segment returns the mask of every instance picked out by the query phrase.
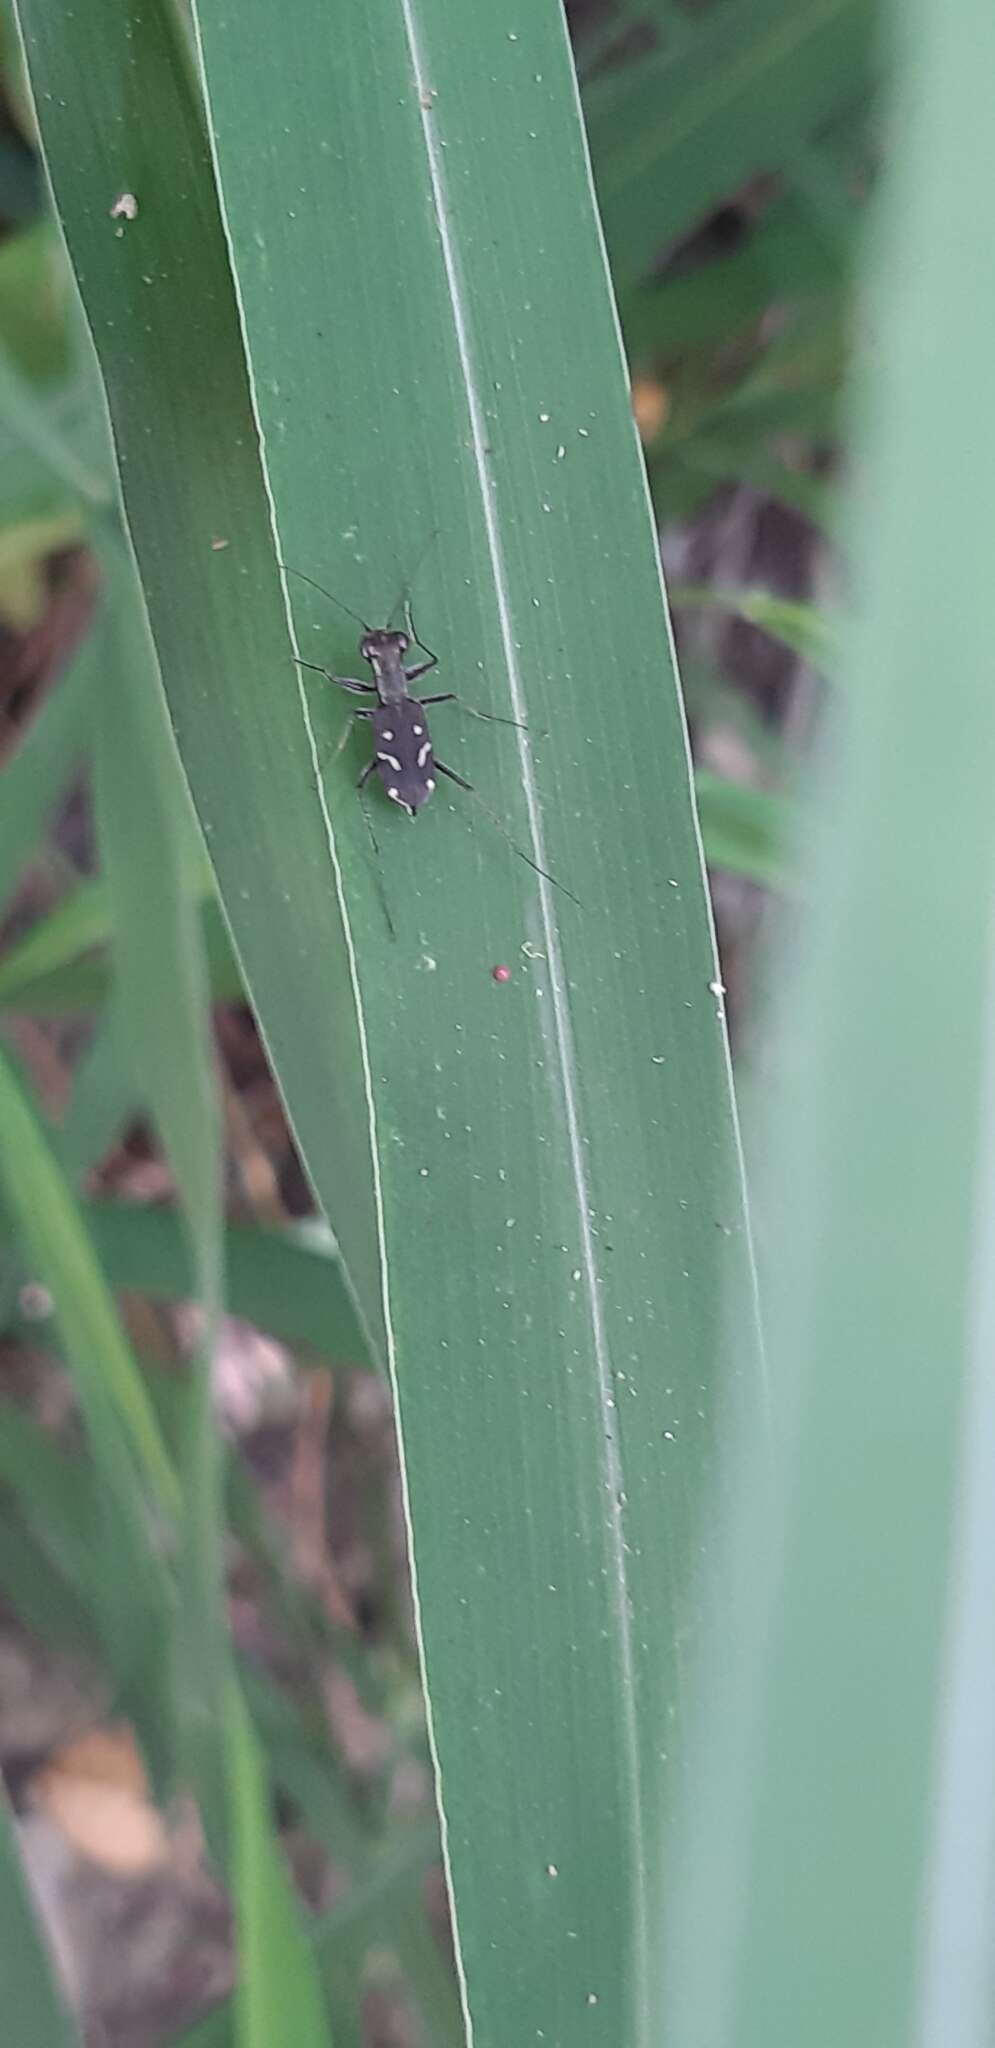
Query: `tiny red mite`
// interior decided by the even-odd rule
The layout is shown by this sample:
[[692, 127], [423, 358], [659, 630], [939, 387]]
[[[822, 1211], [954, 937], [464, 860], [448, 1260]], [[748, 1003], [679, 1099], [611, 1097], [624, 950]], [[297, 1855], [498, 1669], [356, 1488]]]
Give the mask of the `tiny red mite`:
[[492, 968], [492, 977], [495, 982], [502, 983], [509, 981], [511, 977], [511, 972], [510, 968], [504, 965], [497, 965]]

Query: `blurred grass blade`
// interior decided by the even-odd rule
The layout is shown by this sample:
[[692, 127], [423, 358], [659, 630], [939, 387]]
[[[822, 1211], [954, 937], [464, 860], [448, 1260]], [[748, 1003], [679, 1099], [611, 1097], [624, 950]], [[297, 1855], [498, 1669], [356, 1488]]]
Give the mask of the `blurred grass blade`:
[[102, 1276], [69, 1191], [7, 1060], [0, 1056], [0, 1182], [35, 1280], [43, 1282], [52, 1296], [99, 1480], [95, 1510], [82, 1556], [87, 1589], [117, 1682], [122, 1706], [134, 1716], [156, 1787], [162, 1794], [171, 1778], [170, 1697], [166, 1666], [172, 1598], [158, 1539], [153, 1537], [148, 1510], [149, 1494], [167, 1520], [180, 1512], [179, 1486], [142, 1380], [131, 1357]]
[[990, 82], [995, 70], [995, 14], [980, 0], [963, 10], [956, 36], [941, 10], [919, 0], [891, 9], [901, 63], [865, 330], [875, 338], [860, 393], [862, 502], [853, 525], [858, 617], [842, 650], [848, 695], [817, 814], [811, 925], [771, 1062], [777, 1089], [765, 1106], [772, 1440], [743, 1427], [701, 1699], [701, 1750], [688, 1784], [688, 1845], [672, 1904], [670, 2037], [700, 2048], [838, 2048], [841, 2042], [987, 2048], [992, 2038], [991, 1906], [995, 1890], [995, 1668], [992, 1651], [995, 1154], [995, 860], [992, 533], [995, 528], [995, 414], [989, 397], [995, 266], [977, 258], [977, 199], [995, 180]]
[[35, 923], [25, 937], [11, 947], [0, 962], [0, 1004], [12, 1008], [35, 983], [43, 983], [57, 970], [109, 939], [112, 929], [112, 917], [107, 887], [103, 881], [81, 881], [46, 915]]
[[285, 1872], [275, 1846], [267, 1815], [268, 1789], [260, 1752], [241, 1695], [232, 1683], [227, 1700], [225, 1751], [229, 1775], [229, 1797], [236, 1843], [232, 1876], [237, 1912], [241, 1972], [237, 1995], [237, 2048], [271, 2048], [279, 2041], [293, 2042], [296, 2048], [330, 2048], [331, 2038], [312, 1951], [301, 1930]]
[[[354, 1872], [369, 1869], [371, 1845], [375, 1839], [368, 1812], [344, 1763], [329, 1752], [327, 1741], [315, 1740], [314, 1731], [306, 1728], [304, 1714], [260, 1671], [245, 1663], [241, 1675], [242, 1694], [269, 1763], [272, 1780], [293, 1803], [308, 1835], [325, 1846], [339, 1868]], [[272, 1528], [263, 1528], [264, 1518], [256, 1507], [256, 1537], [262, 1535], [264, 1545], [270, 1548]], [[384, 1713], [383, 1693], [371, 1704]], [[253, 1490], [247, 1485], [236, 1489], [247, 1499]], [[363, 1659], [353, 1656], [353, 1664], [363, 1671]], [[240, 1526], [238, 1534], [243, 1539], [248, 1531]], [[244, 1467], [233, 1466], [244, 1478]], [[253, 1553], [261, 1555], [257, 1543]], [[339, 1631], [341, 1641], [348, 1632]]]
[[109, 508], [114, 501], [109, 480], [92, 474], [78, 458], [71, 444], [64, 436], [55, 420], [51, 400], [35, 393], [9, 360], [4, 349], [0, 346], [0, 426], [6, 425], [18, 442], [30, 451], [55, 482], [62, 486], [71, 497], [100, 509]]
[[97, 622], [51, 693], [0, 777], [0, 904], [6, 904], [28, 859], [36, 852], [47, 818], [86, 747], [86, 723], [90, 707], [90, 694], [100, 674], [104, 644], [102, 625]]
[[[369, 1328], [389, 1330], [433, 1729], [466, 1994], [481, 2039], [570, 2038], [580, 2018], [590, 2048], [654, 2041], [651, 1984], [672, 1772], [660, 1756], [679, 1748], [689, 1573], [700, 1541], [698, 1493], [709, 1470], [717, 1298], [726, 1269], [748, 1264], [721, 1006], [656, 556], [559, 7], [350, 0], [332, 23], [322, 0], [303, 0], [289, 23], [255, 0], [235, 19], [209, 0], [197, 12], [227, 249], [168, 9], [103, 1], [56, 24], [43, 0], [20, 0], [46, 154], [107, 382], [129, 518], [172, 719], [260, 1025]], [[335, 753], [350, 713], [326, 686], [295, 683], [275, 555], [378, 622], [416, 569], [418, 619], [468, 704], [529, 726], [520, 736], [440, 708], [435, 741], [529, 855], [582, 900], [581, 912], [518, 860], [472, 801], [437, 799], [417, 826], [381, 807], [379, 879], [353, 793], [363, 748]], [[355, 633], [303, 585], [292, 600], [301, 654], [338, 670], [356, 663]], [[143, 164], [138, 214], [121, 238], [106, 228], [107, 195], [128, 188]], [[267, 468], [260, 473], [228, 266], [230, 249]], [[371, 79], [390, 120], [369, 120]]]
[[116, 1469], [122, 1495], [130, 1493], [121, 1462], [126, 1456], [146, 1480], [162, 1508], [173, 1513], [180, 1507], [176, 1475], [162, 1440], [147, 1393], [131, 1357], [91, 1247], [70, 1194], [6, 1058], [0, 1055], [0, 1175], [7, 1202], [39, 1277], [50, 1290], [70, 1356], [76, 1368], [79, 1398], [91, 1431], [93, 1449], [98, 1461], [105, 1452]]
[[[289, 1228], [284, 1232], [233, 1224], [224, 1233], [228, 1310], [289, 1343], [306, 1345], [334, 1362], [367, 1365], [362, 1337], [333, 1242], [322, 1242], [304, 1230]], [[102, 1200], [84, 1205], [85, 1222], [111, 1284], [175, 1301], [191, 1298], [195, 1291], [194, 1275], [177, 1216], [164, 1207]]]
[[174, 1175], [203, 1330], [186, 1385], [182, 1439], [184, 1507], [180, 1560], [178, 1701], [184, 1735], [195, 1748], [206, 1744], [206, 1755], [190, 1758], [204, 1801], [217, 1787], [216, 1731], [224, 1710], [229, 1657], [224, 1601], [218, 1440], [211, 1404], [211, 1370], [223, 1298], [220, 1115], [209, 1039], [208, 984], [196, 906], [199, 863], [196, 830], [164, 707], [155, 656], [132, 562], [116, 549], [110, 564], [115, 658], [106, 675], [95, 728], [94, 781], [98, 836], [115, 931], [115, 997], [129, 1042], [129, 1060]]
[[95, 800], [97, 828], [115, 938], [116, 1003], [131, 1044], [130, 1060], [175, 1176], [196, 1274], [196, 1291], [211, 1330], [222, 1305], [220, 1116], [210, 1039], [207, 978], [196, 904], [204, 892], [196, 828], [166, 715], [152, 646], [132, 563], [114, 553], [111, 590], [115, 658], [104, 678], [95, 733]]
[[[114, 992], [114, 970], [109, 943], [113, 936], [110, 898], [103, 882], [83, 883], [50, 914], [9, 951], [0, 965], [0, 1001], [3, 1007], [41, 1017], [98, 1010]], [[217, 903], [208, 899], [201, 906], [202, 929], [212, 1000], [219, 1002], [243, 1000], [244, 988]], [[79, 945], [90, 948], [95, 944], [106, 950], [78, 952]]]
[[[165, 712], [154, 654], [131, 561], [115, 553], [111, 569], [118, 656], [107, 676], [95, 738], [96, 814], [108, 888], [114, 908], [116, 996], [131, 1043], [131, 1060], [176, 1180], [203, 1334], [185, 1391], [181, 1429], [184, 1508], [178, 1570], [180, 1594], [176, 1630], [178, 1722], [184, 1760], [198, 1790], [200, 1810], [216, 1853], [229, 1832], [228, 1874], [237, 1918], [239, 1963], [239, 2048], [267, 2048], [281, 2025], [302, 2048], [324, 2048], [328, 2040], [317, 1975], [272, 1826], [267, 1772], [231, 1664], [224, 1590], [224, 1540], [220, 1445], [212, 1408], [211, 1371], [223, 1302], [220, 1118], [208, 1033], [207, 976], [196, 909], [201, 880], [196, 832]], [[219, 1778], [227, 1770], [227, 1832], [223, 1825]]]
[[713, 588], [694, 585], [671, 585], [670, 602], [676, 611], [684, 607], [729, 612], [757, 626], [801, 659], [824, 672], [832, 666], [838, 639], [838, 631], [822, 609], [808, 603], [780, 598], [765, 590]]
[[4, 1597], [21, 1624], [43, 1643], [84, 1659], [92, 1655], [94, 1634], [94, 1608], [77, 1587], [68, 1584], [64, 1574], [53, 1562], [44, 1541], [26, 1528], [19, 1505], [11, 1500], [0, 1500], [0, 1581]]
[[426, 1914], [423, 1900], [413, 1893], [400, 1895], [383, 1931], [383, 1937], [397, 1956], [426, 2040], [432, 2042], [434, 2048], [464, 2048], [465, 2037], [457, 1990], [451, 1965]]
[[[840, 295], [849, 281], [851, 250], [828, 247], [826, 240], [812, 233], [811, 209], [792, 194], [773, 204], [734, 254], [698, 266], [686, 275], [676, 274], [655, 285], [643, 284], [628, 293], [622, 303], [624, 330], [630, 361], [659, 354], [671, 359], [683, 351], [725, 341], [736, 328], [761, 316], [773, 300], [817, 299], [827, 301]], [[856, 217], [851, 232], [856, 243]]]
[[668, 47], [640, 61], [608, 72], [586, 91], [585, 104], [599, 197], [616, 286], [623, 292], [672, 244], [697, 226], [711, 207], [753, 174], [777, 172], [802, 142], [864, 97], [872, 70], [872, 47], [876, 10], [872, 0], [739, 0], [708, 8], [672, 55]]
[[787, 889], [794, 879], [790, 857], [796, 844], [797, 820], [793, 803], [779, 793], [739, 785], [700, 770], [695, 779], [706, 856], [710, 867], [736, 873], [770, 889]]
[[[429, 1864], [437, 1859], [438, 1837], [434, 1828], [416, 1830], [314, 1928], [314, 1948], [329, 1986], [329, 2004], [333, 2009], [342, 2003], [345, 1983], [355, 2027], [361, 1957], [386, 1933], [387, 1940], [395, 1911], [403, 1914], [412, 1893], [417, 1891]], [[235, 2048], [233, 2000], [226, 2000], [174, 2044], [174, 2048]], [[347, 2016], [342, 2013], [342, 2038], [346, 2037]], [[335, 2043], [339, 2047], [340, 2032], [336, 2028]]]
[[[125, 1019], [113, 996], [95, 1025], [88, 1045], [75, 1064], [69, 1104], [53, 1140], [60, 1166], [70, 1184], [78, 1186], [88, 1168], [95, 1167], [141, 1105], [141, 1090], [132, 1071]], [[87, 1227], [100, 1259], [114, 1286], [122, 1284], [117, 1274], [108, 1268], [106, 1253], [95, 1232], [92, 1216], [87, 1218]]]
[[96, 1644], [105, 1653], [116, 1707], [133, 1714], [138, 1733], [162, 1786], [173, 1781], [166, 1757], [168, 1702], [155, 1699], [153, 1687], [162, 1683], [165, 1661], [161, 1641], [148, 1665], [144, 1685], [135, 1683], [134, 1642], [147, 1637], [153, 1617], [144, 1599], [143, 1572], [105, 1573], [108, 1557], [99, 1477], [92, 1459], [57, 1448], [48, 1432], [8, 1401], [0, 1405], [0, 1472], [9, 1508], [0, 1531], [0, 1585], [22, 1620], [44, 1642], [92, 1660]]
[[0, 1788], [0, 1981], [3, 1989], [4, 2019], [9, 2039], [21, 2048], [83, 2048], [83, 2041], [55, 1975], [54, 1965], [31, 1901], [28, 1885], [17, 1845], [15, 1824], [4, 1790]]
[[[5, 236], [0, 248], [0, 331], [11, 360], [36, 383], [58, 379], [66, 370], [65, 294], [54, 265], [56, 238], [50, 219], [40, 216], [32, 224]], [[16, 414], [5, 422], [12, 441], [19, 438], [19, 407]], [[3, 57], [5, 82], [9, 90], [13, 67], [5, 52]]]
[[51, 1434], [9, 1400], [0, 1403], [0, 1477], [6, 1487], [20, 1498], [27, 1523], [34, 1527], [71, 1585], [78, 1583], [79, 1553], [86, 1550], [94, 1518], [96, 1485], [93, 1465], [78, 1455], [72, 1456], [55, 1446]]

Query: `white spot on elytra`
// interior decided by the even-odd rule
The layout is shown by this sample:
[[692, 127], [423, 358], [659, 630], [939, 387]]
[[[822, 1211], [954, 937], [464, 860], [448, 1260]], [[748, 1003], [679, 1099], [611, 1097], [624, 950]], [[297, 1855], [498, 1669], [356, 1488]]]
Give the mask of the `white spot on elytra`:
[[412, 728], [414, 736], [421, 737], [424, 730], [423, 726], [415, 723]]
[[434, 792], [436, 785], [434, 778], [427, 778], [425, 786], [428, 792]]
[[401, 771], [401, 763], [398, 758], [388, 753], [378, 751], [377, 758], [385, 763], [392, 768], [394, 772], [399, 774]]
[[382, 734], [383, 739], [389, 742], [394, 740], [394, 734], [392, 730], [387, 730], [385, 729]]
[[417, 764], [419, 768], [423, 768], [430, 755], [431, 751], [430, 743], [426, 740], [419, 750], [417, 758]]

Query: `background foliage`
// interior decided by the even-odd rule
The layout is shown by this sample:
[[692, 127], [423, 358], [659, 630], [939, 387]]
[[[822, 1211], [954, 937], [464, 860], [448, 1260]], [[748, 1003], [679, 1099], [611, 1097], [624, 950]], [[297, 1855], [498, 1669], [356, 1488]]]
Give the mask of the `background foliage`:
[[[483, 2041], [537, 2022], [611, 2041], [650, 2038], [666, 1758], [682, 1744], [689, 1555], [713, 1465], [721, 1275], [745, 1284], [719, 997], [649, 538], [556, 9], [481, 11], [355, 7], [333, 52], [309, 7], [293, 25], [197, 9], [209, 104], [166, 0], [132, 20], [99, 8], [76, 30], [21, 9], [44, 147], [108, 393], [129, 529], [123, 532], [101, 388], [55, 227], [11, 22], [4, 21], [0, 184], [0, 625], [7, 744], [0, 831], [6, 1239], [1, 1283], [9, 1382], [1, 1440], [2, 1588], [20, 1656], [74, 1652], [75, 1693], [44, 1743], [87, 1785], [69, 1738], [95, 1720], [136, 1731], [143, 1771], [118, 1735], [113, 1775], [151, 1831], [148, 1925], [173, 1934], [116, 1982], [85, 1925], [73, 1987], [117, 2041], [171, 2038], [226, 1984], [226, 1901], [201, 1862], [184, 1870], [175, 1793], [191, 1784], [253, 1968], [190, 2042], [268, 2039], [288, 1981], [302, 1988], [297, 2039], [461, 2038], [385, 1400], [377, 1205], [384, 1202], [408, 1469], [462, 1943]], [[764, 892], [796, 889], [796, 783], [837, 641], [826, 604], [855, 265], [878, 157], [876, 16], [865, 0], [659, 2], [571, 12], [587, 135], [676, 625], [723, 970], [742, 1073], [755, 1064], [750, 978]], [[378, 616], [413, 567], [419, 619], [448, 660], [473, 648], [466, 699], [533, 728], [528, 741], [440, 708], [436, 732], [510, 828], [583, 902], [540, 891], [481, 814], [437, 804], [405, 860], [377, 814], [394, 947], [360, 819], [338, 805], [363, 758], [318, 682], [295, 692], [281, 556]], [[305, 656], [349, 667], [352, 630], [302, 587], [291, 622]], [[311, 1973], [274, 1856], [266, 1778], [314, 1937]], [[494, 1377], [514, 1297], [529, 1307], [513, 1377]], [[592, 1215], [578, 1214], [574, 1116], [591, 1138]], [[33, 1754], [24, 1778], [34, 1826], [59, 1810]], [[577, 1375], [605, 1319], [613, 1385]], [[182, 1487], [185, 1542], [144, 1519], [149, 1489], [167, 1521]], [[377, 1189], [366, 1130], [371, 1093], [385, 1134]], [[441, 256], [432, 218], [444, 185], [454, 239]], [[327, 390], [340, 395], [335, 458], [323, 439]], [[161, 712], [161, 673], [199, 830]], [[548, 1129], [547, 1061], [569, 1111]], [[223, 1444], [206, 1420], [211, 1348]], [[207, 1726], [226, 1729], [227, 1799]], [[302, 1157], [338, 1235], [315, 1222]], [[330, 176], [347, 197], [333, 223], [319, 200]], [[453, 1477], [437, 1516], [426, 1512], [442, 1465]], [[646, 1507], [661, 1472], [669, 1488], [663, 1522]], [[201, 1976], [180, 1966], [196, 1927]], [[155, 1833], [147, 1788], [174, 1819]], [[527, 1970], [537, 1912], [548, 1940]], [[619, 1625], [621, 1586], [639, 1625]]]

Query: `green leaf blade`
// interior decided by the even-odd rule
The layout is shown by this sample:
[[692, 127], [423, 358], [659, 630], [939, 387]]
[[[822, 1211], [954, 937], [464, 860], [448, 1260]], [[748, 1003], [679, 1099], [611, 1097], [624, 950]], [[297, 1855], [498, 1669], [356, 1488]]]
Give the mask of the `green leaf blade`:
[[[725, 1083], [722, 1034], [679, 710], [666, 671], [658, 576], [612, 310], [607, 299], [561, 26], [550, 9], [521, 24], [485, 11], [355, 9], [333, 64], [315, 61], [328, 30], [312, 17], [298, 47], [203, 3], [199, 12], [210, 107], [283, 553], [374, 624], [384, 617], [402, 571], [419, 561], [416, 618], [447, 664], [438, 684], [531, 727], [527, 743], [435, 713], [435, 748], [480, 787], [527, 851], [582, 899], [580, 912], [525, 872], [467, 804], [438, 802], [414, 827], [378, 811], [384, 883], [399, 941], [388, 945], [368, 880], [360, 825], [341, 824], [345, 887], [357, 895], [360, 977], [376, 1092], [393, 1352], [424, 1651], [468, 2004], [481, 2041], [532, 2031], [609, 2040], [651, 2038], [647, 1953], [667, 1784], [659, 1733], [676, 1701], [670, 1651], [632, 1625], [661, 1601], [670, 1627], [683, 1573], [684, 1517], [709, 1458], [706, 1384], [715, 1336], [705, 1298], [682, 1278], [740, 1253], [731, 1128], [699, 1148]], [[257, 159], [238, 147], [239, 68], [247, 39], [264, 63], [270, 93], [295, 105], [285, 167], [295, 218], [284, 226]], [[356, 674], [348, 630], [320, 599], [291, 587], [301, 646], [307, 657]], [[313, 427], [332, 394], [341, 473], [363, 478], [358, 499], [335, 487]], [[306, 249], [312, 319], [295, 323], [293, 388], [279, 380]], [[696, 1154], [687, 1188], [661, 1143], [676, 1114]], [[358, 281], [361, 328], [333, 316], [337, 277]], [[374, 77], [391, 120], [363, 135], [364, 81]], [[482, 1851], [480, 1784], [500, 1789], [501, 1819]], [[335, 135], [337, 204], [314, 167], [329, 130]], [[580, 1700], [571, 1694], [579, 1641], [600, 1644]], [[597, 1758], [603, 1791], [594, 1802], [577, 1796], [580, 1760]], [[369, 431], [387, 403], [402, 439]], [[446, 1247], [426, 1288], [425, 1246]], [[349, 784], [332, 766], [336, 802], [345, 807]], [[542, 1646], [530, 1679], [513, 1666]], [[674, 1578], [660, 1589], [661, 1542]], [[661, 1299], [650, 1272], [674, 1276]]]
[[[358, 735], [336, 756], [350, 707], [321, 682], [295, 682], [259, 516], [260, 477], [232, 446], [251, 431], [228, 326], [214, 309], [199, 334], [203, 373], [190, 400], [188, 305], [176, 311], [176, 281], [227, 292], [200, 150], [183, 156], [191, 204], [161, 169], [113, 266], [92, 235], [77, 195], [78, 167], [54, 125], [59, 191], [111, 394], [131, 522], [172, 715], [253, 998], [316, 1184], [348, 1258], [360, 1246], [363, 1303], [381, 1253], [419, 1611], [466, 1997], [480, 2044], [581, 2032], [592, 2048], [653, 2040], [653, 1948], [700, 1490], [710, 1467], [715, 1308], [724, 1271], [747, 1257], [721, 1003], [656, 555], [560, 11], [350, 4], [339, 21], [312, 4], [280, 23], [257, 0], [235, 21], [208, 0], [198, 10], [212, 139], [280, 555], [376, 625], [417, 566], [416, 618], [441, 657], [438, 685], [530, 729], [513, 735], [440, 706], [431, 723], [438, 755], [473, 783], [525, 852], [581, 899], [579, 909], [517, 859], [470, 797], [443, 789], [414, 825], [381, 801], [375, 812], [392, 943], [353, 786], [367, 753]], [[315, 593], [293, 588], [298, 651], [330, 670], [355, 673], [357, 637]], [[148, 301], [135, 282], [154, 247], [176, 269], [139, 367], [119, 333]], [[271, 942], [289, 905], [295, 946], [320, 951], [331, 927], [323, 886], [349, 923], [321, 971]], [[46, 80], [65, 60], [35, 0], [25, 0]], [[148, 17], [134, 10], [130, 50], [154, 72]], [[261, 152], [250, 109], [263, 103], [273, 152]], [[196, 479], [197, 547], [185, 544]]]
[[13, 2037], [26, 2048], [83, 2048], [82, 2037], [57, 1979], [55, 1967], [32, 1906], [26, 1874], [22, 1866], [14, 1820], [4, 1792], [0, 1791], [0, 1908], [2, 1912], [3, 1940], [0, 1954], [6, 2021]]
[[[39, 101], [50, 170], [74, 257], [84, 274], [88, 318], [100, 355], [129, 524], [184, 766], [224, 900], [239, 961], [259, 1009], [281, 1084], [316, 1183], [329, 1191], [343, 1157], [349, 1162], [349, 1199], [332, 1204], [346, 1272], [374, 1349], [382, 1349], [380, 1295], [363, 1065], [333, 851], [316, 788], [315, 755], [297, 706], [292, 655], [223, 236], [214, 204], [199, 109], [178, 27], [168, 8], [129, 12], [129, 83], [119, 71], [121, 12], [109, 6], [91, 19], [86, 60], [30, 2], [19, 12], [30, 74], [48, 80]], [[108, 213], [115, 196], [135, 185], [135, 151], [145, 167], [136, 219], [118, 236]], [[144, 90], [157, 105], [157, 146], [148, 151], [137, 106]], [[274, 914], [269, 887], [289, 856], [294, 878]], [[196, 307], [198, 376], [190, 375], [190, 330], [181, 308]], [[73, 118], [48, 120], [60, 100]], [[316, 1022], [307, 1034], [297, 1027], [302, 1013]], [[108, 106], [120, 107], [121, 119], [105, 120]]]
[[123, 1475], [122, 1458], [132, 1459], [166, 1513], [179, 1507], [178, 1483], [143, 1383], [135, 1367], [74, 1202], [6, 1059], [0, 1056], [0, 1169], [10, 1210], [38, 1271], [51, 1291], [69, 1351], [77, 1365], [80, 1400], [91, 1427], [98, 1456], [104, 1442], [114, 1467]]

